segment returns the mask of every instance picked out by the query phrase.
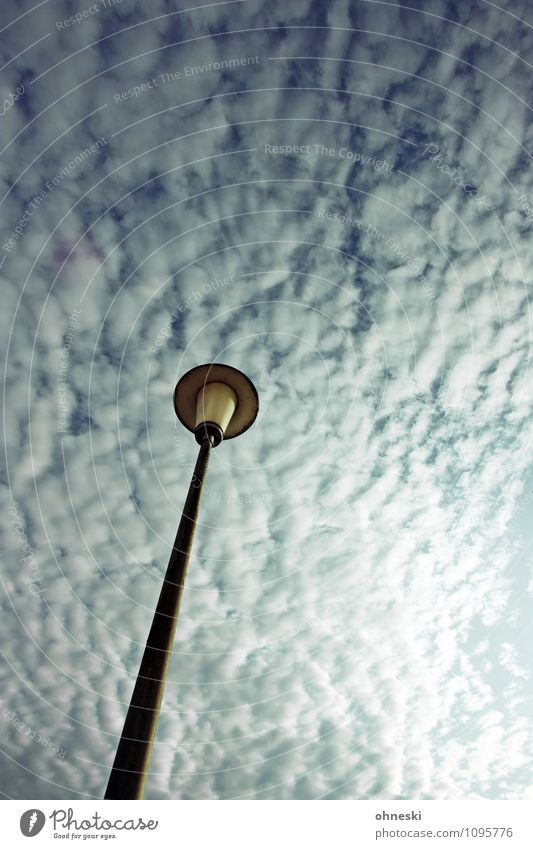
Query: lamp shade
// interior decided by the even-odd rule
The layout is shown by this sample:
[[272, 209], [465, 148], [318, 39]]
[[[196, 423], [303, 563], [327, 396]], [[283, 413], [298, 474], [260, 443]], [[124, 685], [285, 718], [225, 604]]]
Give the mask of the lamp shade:
[[214, 424], [219, 428], [225, 439], [231, 439], [241, 434], [251, 426], [257, 417], [259, 407], [258, 394], [253, 384], [245, 374], [234, 367], [223, 364], [205, 364], [192, 369], [181, 377], [176, 386], [174, 393], [174, 409], [180, 421], [189, 431], [196, 432], [203, 424]]
[[237, 406], [237, 397], [235, 392], [228, 384], [219, 382], [212, 382], [204, 385], [199, 391], [197, 395], [196, 406], [196, 428], [202, 424], [209, 422], [217, 424], [224, 434]]

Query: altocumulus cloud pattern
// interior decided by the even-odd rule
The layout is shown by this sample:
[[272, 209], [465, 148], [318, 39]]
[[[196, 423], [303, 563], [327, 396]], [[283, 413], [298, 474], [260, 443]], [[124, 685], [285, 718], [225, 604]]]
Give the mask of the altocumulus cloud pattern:
[[196, 445], [174, 416], [171, 391], [180, 375], [200, 362], [226, 362], [246, 372], [259, 390], [261, 412], [251, 431], [213, 452], [148, 782], [148, 799], [424, 799], [533, 798], [530, 651], [533, 607], [530, 322], [533, 215], [532, 114], [533, 10], [526, 0], [406, 3], [381, 0], [228, 0], [204, 3], [102, 1], [3, 3], [1, 107], [2, 223], [0, 254], [2, 336], [6, 357], [3, 416], [6, 444], [1, 487], [4, 539], [1, 706], [1, 788], [5, 798], [102, 798], [196, 455]]

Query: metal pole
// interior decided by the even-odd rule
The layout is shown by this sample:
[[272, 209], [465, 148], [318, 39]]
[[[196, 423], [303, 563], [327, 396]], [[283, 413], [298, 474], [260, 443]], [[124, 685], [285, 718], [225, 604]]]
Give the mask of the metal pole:
[[105, 794], [104, 799], [142, 799], [150, 761], [152, 747], [155, 738], [166, 678], [194, 535], [198, 513], [199, 504], [213, 440], [206, 435], [201, 444], [174, 545], [170, 558], [126, 718]]

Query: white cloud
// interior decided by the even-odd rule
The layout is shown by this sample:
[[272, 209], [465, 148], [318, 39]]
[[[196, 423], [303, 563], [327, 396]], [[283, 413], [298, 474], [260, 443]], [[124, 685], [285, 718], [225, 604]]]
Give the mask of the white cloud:
[[[112, 32], [142, 20], [128, 5], [59, 34], [45, 6], [12, 27], [11, 55], [49, 31], [49, 37], [9, 64], [5, 84], [12, 92], [24, 74], [27, 95], [3, 117], [11, 143], [4, 154], [4, 243], [46, 180], [101, 135], [110, 141], [47, 195], [8, 251], [1, 269], [7, 356], [4, 586], [10, 598], [1, 636], [9, 662], [2, 685], [4, 705], [68, 752], [63, 759], [22, 735], [4, 716], [4, 793], [19, 799], [102, 796], [195, 458], [194, 440], [175, 419], [170, 396], [177, 377], [199, 362], [227, 361], [248, 372], [260, 391], [261, 414], [249, 433], [216, 449], [211, 461], [148, 785], [150, 798], [528, 798], [532, 748], [528, 639], [531, 587], [520, 537], [531, 455], [527, 224], [516, 198], [531, 194], [526, 152], [531, 148], [526, 109], [524, 27], [504, 11], [478, 3], [455, 11], [468, 30], [424, 12], [363, 3], [358, 10], [340, 0], [330, 6], [236, 3], [175, 15], [151, 6], [153, 20], [121, 34]], [[235, 70], [201, 72], [115, 103], [113, 95], [156, 75], [227, 58], [258, 54], [260, 63]], [[496, 202], [489, 213], [422, 152], [429, 143], [446, 148], [445, 162]], [[68, 429], [58, 434], [58, 376], [63, 356]], [[310, 154], [265, 155], [265, 144], [311, 146]], [[395, 164], [392, 172], [348, 159], [342, 149]], [[320, 209], [361, 220], [360, 228], [322, 217]], [[79, 309], [79, 328], [66, 337], [73, 309]], [[230, 285], [204, 287], [228, 276]]]

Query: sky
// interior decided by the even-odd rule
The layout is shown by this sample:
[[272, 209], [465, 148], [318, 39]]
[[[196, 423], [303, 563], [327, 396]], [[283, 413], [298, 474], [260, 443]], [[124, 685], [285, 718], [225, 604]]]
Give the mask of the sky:
[[177, 2], [5, 2], [2, 28], [0, 314], [4, 353], [1, 506], [3, 537], [0, 699], [0, 790], [4, 799], [97, 799], [103, 796], [198, 449], [175, 415], [171, 397], [179, 376], [200, 363], [225, 362], [247, 373], [258, 389], [261, 411], [252, 429], [212, 453], [146, 792], [148, 799], [532, 799], [533, 732], [531, 666], [533, 496], [530, 309], [533, 218], [533, 128], [530, 99], [533, 52], [533, 10], [526, 0], [405, 3], [380, 0]]

